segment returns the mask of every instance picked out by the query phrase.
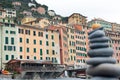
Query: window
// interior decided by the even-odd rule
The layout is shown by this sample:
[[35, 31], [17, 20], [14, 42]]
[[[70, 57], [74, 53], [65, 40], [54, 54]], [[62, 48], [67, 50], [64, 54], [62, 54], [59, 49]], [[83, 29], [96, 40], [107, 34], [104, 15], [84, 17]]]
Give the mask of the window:
[[49, 54], [49, 50], [46, 50], [46, 54]]
[[40, 61], [41, 60], [44, 58], [40, 57]]
[[55, 55], [55, 51], [53, 50], [52, 49], [52, 54]]
[[48, 40], [47, 42], [46, 40], [46, 45], [49, 46]]
[[34, 53], [36, 53], [36, 48], [34, 48]]
[[14, 38], [11, 38], [11, 44], [14, 44]]
[[27, 53], [29, 53], [29, 48], [27, 48]]
[[25, 30], [25, 34], [26, 34], [30, 35], [30, 30]]
[[11, 59], [14, 59], [14, 55], [11, 55]]
[[0, 15], [2, 15], [2, 12], [0, 12]]
[[7, 54], [5, 58], [7, 60], [9, 60], [9, 56]]
[[42, 49], [40, 49], [40, 55], [42, 55]]
[[5, 45], [4, 48], [5, 52], [7, 49], [7, 47]]
[[22, 47], [20, 47], [20, 52], [22, 52]]
[[72, 62], [73, 58], [71, 55], [71, 60]]
[[13, 48], [14, 46], [14, 51], [16, 51], [16, 47], [14, 45]]
[[48, 34], [46, 34], [46, 39], [48, 39]]
[[12, 46], [8, 46], [8, 51], [12, 51]]
[[29, 56], [27, 56], [27, 59], [29, 59]]
[[3, 22], [5, 22], [5, 19], [3, 19]]
[[26, 39], [26, 43], [29, 43], [29, 39]]
[[6, 33], [8, 33], [8, 30], [6, 30]]
[[11, 24], [11, 27], [15, 27], [15, 24]]
[[52, 44], [53, 48], [55, 46], [53, 41]]
[[18, 33], [24, 34], [24, 30], [22, 29], [18, 29]]
[[42, 45], [42, 40], [40, 40], [40, 45]]
[[16, 32], [14, 31], [10, 31], [10, 34], [16, 34]]
[[33, 32], [33, 36], [36, 36], [36, 32], [34, 30]]
[[8, 44], [9, 40], [8, 42], [8, 37], [5, 37], [5, 44]]
[[34, 60], [36, 60], [36, 56], [34, 56]]
[[22, 38], [19, 39], [20, 43], [22, 43]]
[[20, 55], [20, 59], [22, 59], [22, 55]]
[[43, 37], [43, 32], [38, 32], [38, 36], [39, 36]]
[[35, 39], [33, 43], [36, 44], [36, 40]]
[[52, 41], [54, 38], [53, 34], [51, 37]]
[[10, 22], [10, 20], [7, 21]]

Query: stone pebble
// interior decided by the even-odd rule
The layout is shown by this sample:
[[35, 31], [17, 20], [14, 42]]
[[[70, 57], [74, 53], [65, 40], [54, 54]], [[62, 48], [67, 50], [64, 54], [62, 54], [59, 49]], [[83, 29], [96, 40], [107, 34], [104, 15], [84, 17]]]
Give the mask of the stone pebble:
[[89, 80], [120, 80], [118, 78], [110, 77], [94, 77]]
[[87, 74], [93, 76], [97, 76], [110, 77], [116, 77], [120, 76], [120, 67], [119, 67], [116, 65], [111, 64], [107, 63], [103, 64], [101, 64], [97, 66], [89, 66], [86, 71]]
[[105, 36], [105, 35], [104, 31], [98, 30], [94, 32], [95, 33], [90, 34], [88, 38], [91, 39], [99, 37], [101, 37]]
[[101, 48], [97, 49], [92, 49], [88, 51], [88, 56], [91, 57], [109, 57], [113, 55], [113, 53], [114, 53], [112, 48]]
[[109, 47], [109, 44], [107, 43], [92, 43], [91, 45], [90, 43], [90, 48], [93, 49], [101, 48], [105, 48]]
[[104, 37], [100, 37], [92, 39], [89, 40], [90, 43], [104, 43], [109, 41], [110, 39], [110, 38], [103, 36]]
[[116, 59], [111, 57], [93, 57], [95, 58], [91, 58], [87, 60], [86, 61], [87, 64], [95, 66], [103, 63], [108, 63], [115, 64], [116, 63]]

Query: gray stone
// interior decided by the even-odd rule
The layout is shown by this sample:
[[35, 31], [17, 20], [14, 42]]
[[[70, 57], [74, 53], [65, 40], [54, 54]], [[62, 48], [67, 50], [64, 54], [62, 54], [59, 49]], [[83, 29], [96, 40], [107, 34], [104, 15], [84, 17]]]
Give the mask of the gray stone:
[[105, 28], [101, 27], [99, 28], [98, 28], [88, 33], [88, 35], [89, 35], [98, 30], [103, 30]]
[[94, 77], [89, 80], [120, 80], [118, 78], [110, 77]]
[[111, 39], [110, 38], [103, 36], [104, 37], [100, 37], [92, 39], [89, 40], [90, 43], [102, 43], [107, 42]]
[[105, 36], [105, 35], [104, 31], [98, 30], [94, 32], [95, 33], [90, 34], [88, 38], [91, 39], [99, 37], [101, 37]]
[[116, 66], [118, 65], [109, 64], [105, 63], [107, 64], [101, 64], [97, 66], [92, 66], [88, 67], [88, 69], [86, 71], [87, 74], [93, 76], [97, 76], [110, 77], [119, 77], [120, 75], [120, 67]]
[[93, 49], [101, 48], [105, 48], [109, 47], [109, 44], [107, 43], [92, 43], [91, 45], [90, 43], [90, 48]]
[[98, 49], [92, 49], [88, 51], [88, 56], [91, 57], [109, 57], [113, 55], [113, 53], [114, 53], [112, 48], [102, 48]]
[[96, 66], [97, 65], [104, 63], [108, 63], [115, 64], [116, 63], [116, 59], [111, 57], [94, 57], [96, 58], [91, 58], [87, 60], [86, 61], [87, 64]]

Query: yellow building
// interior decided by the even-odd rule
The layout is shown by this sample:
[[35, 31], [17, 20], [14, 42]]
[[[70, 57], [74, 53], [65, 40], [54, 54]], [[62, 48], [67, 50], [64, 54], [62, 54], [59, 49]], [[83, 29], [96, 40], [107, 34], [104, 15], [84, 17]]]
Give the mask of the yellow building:
[[32, 17], [28, 16], [30, 17], [26, 17], [21, 20], [21, 24], [23, 24], [36, 20], [36, 18], [35, 18], [31, 16]]
[[29, 25], [34, 26], [41, 28], [42, 28], [46, 27], [50, 25], [50, 21], [46, 18], [40, 18], [36, 19], [36, 20], [25, 23], [25, 25]]
[[18, 55], [19, 57], [17, 58], [21, 59], [25, 59], [40, 60], [45, 60], [52, 61], [54, 63], [59, 63], [60, 65], [60, 54], [59, 39], [59, 33], [58, 31], [54, 31], [46, 29], [36, 27], [25, 25], [20, 25], [22, 26], [18, 26], [18, 39], [19, 39], [18, 43], [19, 41], [18, 46], [19, 46], [18, 51]]
[[85, 18], [88, 18], [78, 13], [74, 13], [70, 16], [69, 16], [68, 20], [68, 24], [78, 24], [82, 26], [86, 26], [87, 19]]

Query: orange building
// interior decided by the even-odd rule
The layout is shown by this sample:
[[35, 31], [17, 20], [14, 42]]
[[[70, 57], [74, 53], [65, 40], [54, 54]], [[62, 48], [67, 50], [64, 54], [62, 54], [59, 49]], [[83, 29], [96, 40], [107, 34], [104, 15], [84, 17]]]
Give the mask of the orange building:
[[87, 18], [86, 20], [87, 17], [82, 15], [78, 13], [73, 13], [73, 14], [69, 16], [68, 20], [68, 24], [77, 24], [81, 25], [85, 27], [87, 22]]
[[20, 25], [22, 26], [18, 26], [18, 43], [19, 41], [18, 45], [19, 49], [18, 47], [18, 59], [26, 59], [39, 60], [43, 60], [52, 61], [54, 63], [59, 63], [60, 65], [60, 53], [59, 49], [60, 51], [59, 47], [60, 49], [59, 44], [59, 32], [54, 30], [54, 31], [52, 30], [40, 28], [26, 25]]

